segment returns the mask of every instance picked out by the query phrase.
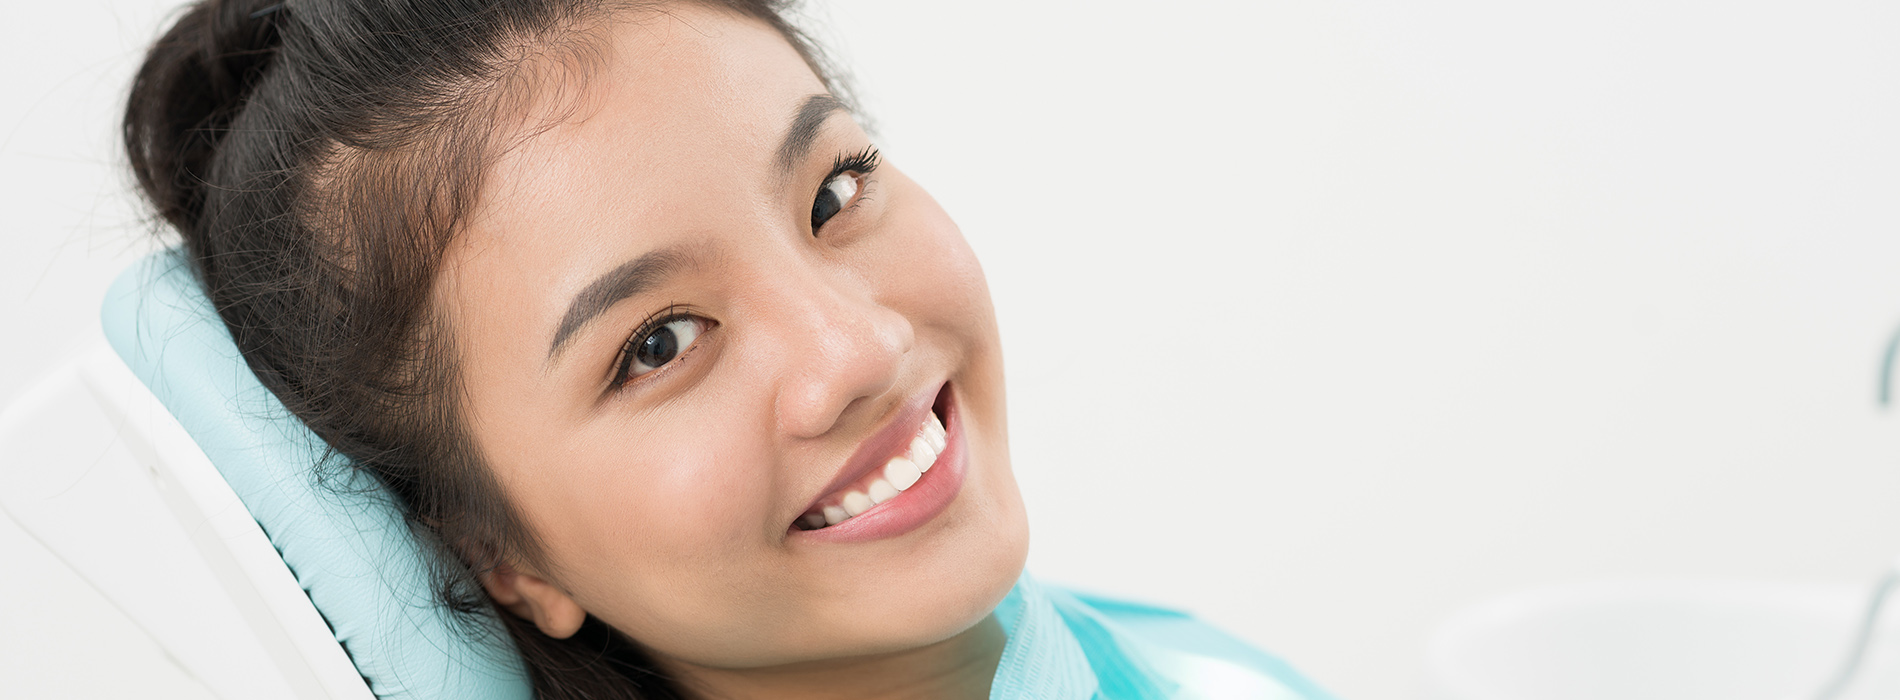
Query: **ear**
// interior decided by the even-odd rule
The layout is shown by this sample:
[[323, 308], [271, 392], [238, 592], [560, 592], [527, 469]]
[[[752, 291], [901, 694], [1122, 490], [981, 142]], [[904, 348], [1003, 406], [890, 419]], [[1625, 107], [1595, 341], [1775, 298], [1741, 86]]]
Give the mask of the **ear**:
[[513, 614], [533, 622], [545, 634], [552, 638], [563, 639], [576, 634], [588, 614], [566, 593], [548, 581], [535, 575], [521, 571], [506, 563], [501, 563], [479, 575], [479, 579], [490, 597]]

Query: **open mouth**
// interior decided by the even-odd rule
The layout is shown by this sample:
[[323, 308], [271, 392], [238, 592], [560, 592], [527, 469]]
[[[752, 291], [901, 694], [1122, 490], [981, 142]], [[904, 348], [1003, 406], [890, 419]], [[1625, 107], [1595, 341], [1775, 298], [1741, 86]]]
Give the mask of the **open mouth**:
[[850, 520], [898, 497], [918, 484], [946, 451], [948, 443], [947, 423], [949, 392], [945, 384], [902, 452], [851, 483], [820, 498], [794, 522], [793, 529], [807, 531], [824, 529]]

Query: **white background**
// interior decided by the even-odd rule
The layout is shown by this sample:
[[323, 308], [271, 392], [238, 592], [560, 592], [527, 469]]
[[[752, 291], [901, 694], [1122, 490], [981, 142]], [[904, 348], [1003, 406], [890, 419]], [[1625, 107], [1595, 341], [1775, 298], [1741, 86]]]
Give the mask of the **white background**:
[[[1525, 586], [1624, 575], [1858, 581], [1900, 551], [1900, 418], [1875, 406], [1880, 354], [1900, 315], [1900, 6], [1890, 2], [1575, 1], [1083, 2], [833, 0], [812, 7], [823, 35], [856, 73], [889, 158], [930, 188], [962, 225], [986, 264], [1006, 339], [1014, 461], [1032, 510], [1034, 568], [1042, 578], [1187, 608], [1285, 657], [1348, 700], [1413, 697], [1431, 627], [1458, 607]], [[169, 4], [140, 0], [9, 3], [0, 41], [0, 400], [76, 345], [112, 275], [149, 244], [112, 132], [127, 78]], [[25, 689], [88, 697], [199, 697], [203, 693], [101, 598], [9, 523], [1, 521], [0, 695]]]

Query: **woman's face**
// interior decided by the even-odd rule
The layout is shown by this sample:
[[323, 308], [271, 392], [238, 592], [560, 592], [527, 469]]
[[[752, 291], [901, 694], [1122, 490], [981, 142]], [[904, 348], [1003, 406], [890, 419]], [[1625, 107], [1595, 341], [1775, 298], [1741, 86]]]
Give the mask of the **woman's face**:
[[450, 251], [438, 295], [455, 329], [469, 428], [508, 499], [543, 546], [543, 558], [512, 565], [664, 657], [717, 668], [749, 668], [915, 648], [952, 637], [983, 619], [1015, 581], [1027, 551], [1027, 525], [1007, 457], [1002, 369], [996, 324], [982, 271], [958, 229], [931, 197], [889, 163], [872, 166], [868, 136], [837, 105], [787, 41], [760, 22], [689, 5], [617, 22], [574, 79], [533, 86], [534, 104], [490, 174], [475, 210]]

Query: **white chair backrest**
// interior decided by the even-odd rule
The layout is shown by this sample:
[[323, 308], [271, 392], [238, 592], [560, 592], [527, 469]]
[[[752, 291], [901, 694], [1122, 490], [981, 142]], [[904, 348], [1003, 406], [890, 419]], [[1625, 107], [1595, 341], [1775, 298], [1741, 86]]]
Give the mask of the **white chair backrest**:
[[369, 475], [345, 468], [321, 483], [316, 470], [328, 451], [252, 374], [183, 259], [168, 250], [135, 264], [109, 291], [102, 313], [104, 338], [0, 413], [0, 507], [117, 604], [217, 695], [234, 699], [524, 700], [532, 695], [521, 660], [494, 617], [456, 618], [437, 603], [428, 555], [390, 496]]
[[0, 413], [0, 507], [122, 610], [211, 692], [226, 699], [368, 699], [374, 697], [258, 524], [184, 429], [100, 337], [87, 351], [53, 371]]

